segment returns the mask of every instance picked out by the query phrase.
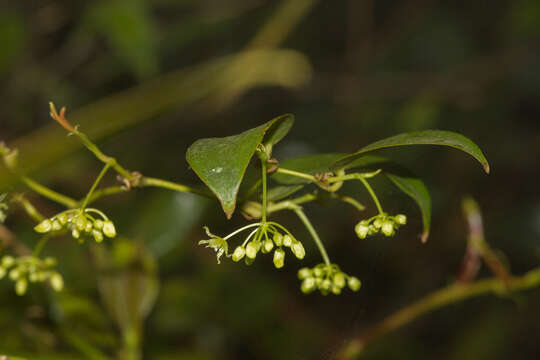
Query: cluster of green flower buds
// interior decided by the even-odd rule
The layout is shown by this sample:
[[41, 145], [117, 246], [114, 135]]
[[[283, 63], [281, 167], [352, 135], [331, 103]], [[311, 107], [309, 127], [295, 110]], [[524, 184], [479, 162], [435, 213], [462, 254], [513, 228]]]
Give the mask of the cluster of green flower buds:
[[[98, 243], [103, 241], [104, 237], [113, 238], [116, 236], [116, 230], [113, 222], [106, 217], [101, 211], [91, 208], [87, 208], [83, 210], [79, 209], [69, 210], [63, 212], [43, 221], [33, 228], [37, 233], [47, 233], [55, 231], [67, 230], [71, 232], [72, 237], [76, 239], [80, 242], [84, 242], [85, 236], [92, 236]], [[95, 213], [102, 217], [97, 219], [90, 214]]]
[[249, 265], [253, 263], [256, 257], [259, 252], [266, 254], [273, 252], [273, 262], [275, 267], [279, 269], [284, 266], [286, 253], [284, 248], [289, 248], [294, 255], [299, 259], [303, 259], [306, 253], [302, 243], [295, 238], [291, 233], [285, 230], [285, 233], [280, 232], [277, 227], [270, 223], [265, 223], [252, 232], [248, 237], [244, 243], [236, 248], [231, 256], [233, 261], [237, 262], [245, 258], [245, 263]]
[[306, 267], [299, 270], [298, 273], [298, 278], [302, 281], [301, 286], [301, 291], [306, 294], [310, 293], [317, 289], [324, 295], [331, 293], [336, 295], [340, 294], [342, 290], [346, 285], [353, 291], [358, 291], [361, 286], [360, 280], [356, 277], [348, 275], [341, 271], [339, 267], [335, 264], [328, 264], [321, 263], [311, 269]]
[[48, 281], [52, 288], [56, 291], [61, 291], [64, 283], [62, 276], [57, 272], [50, 269], [56, 265], [56, 261], [54, 258], [48, 257], [43, 260], [32, 256], [24, 256], [15, 258], [9, 255], [3, 257], [0, 262], [0, 280], [7, 275], [11, 280], [15, 281], [15, 291], [17, 295], [21, 296], [25, 294], [29, 283], [44, 282]]
[[363, 220], [358, 223], [355, 227], [355, 231], [357, 235], [360, 239], [364, 239], [368, 236], [376, 234], [380, 232], [386, 236], [393, 236], [399, 227], [406, 224], [407, 220], [406, 215], [400, 214], [394, 216], [390, 216], [386, 214], [379, 214], [369, 219]]
[[[210, 232], [207, 227], [203, 227], [210, 239], [199, 241], [199, 245], [204, 245], [215, 250], [217, 255], [217, 260], [220, 264], [220, 257], [224, 255], [231, 257], [234, 262], [238, 262], [243, 259], [247, 265], [251, 265], [259, 252], [266, 254], [273, 252], [273, 262], [276, 268], [282, 268], [285, 263], [285, 252], [284, 248], [289, 248], [294, 255], [299, 259], [303, 259], [306, 253], [302, 243], [295, 238], [291, 233], [282, 226], [274, 222], [266, 222], [264, 223], [254, 223], [237, 230], [223, 238], [215, 235]], [[247, 237], [242, 245], [236, 247], [232, 254], [228, 254], [228, 245], [227, 240], [233, 236], [245, 230], [254, 228]]]

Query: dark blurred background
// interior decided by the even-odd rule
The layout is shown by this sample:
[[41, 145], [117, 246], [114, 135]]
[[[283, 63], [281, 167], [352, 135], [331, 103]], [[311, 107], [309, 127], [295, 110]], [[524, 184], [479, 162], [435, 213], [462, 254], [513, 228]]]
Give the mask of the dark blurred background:
[[[100, 169], [100, 163], [48, 117], [48, 100], [68, 107], [68, 118], [129, 169], [151, 176], [200, 185], [183, 157], [188, 146], [198, 138], [231, 135], [260, 124], [288, 111], [296, 116], [295, 127], [274, 152], [279, 159], [320, 152], [352, 152], [373, 141], [402, 132], [432, 128], [457, 131], [474, 140], [484, 150], [493, 171], [488, 177], [471, 157], [457, 151], [428, 147], [384, 152], [422, 176], [433, 194], [433, 230], [428, 244], [420, 245], [421, 219], [415, 204], [385, 181], [373, 181], [386, 208], [392, 213], [405, 212], [410, 222], [393, 238], [378, 237], [360, 241], [352, 230], [360, 215], [346, 206], [309, 204], [306, 209], [326, 244], [332, 260], [363, 281], [362, 291], [339, 296], [301, 295], [295, 272], [302, 266], [314, 266], [321, 258], [297, 219], [286, 212], [276, 216], [307, 244], [308, 254], [302, 263], [289, 257], [284, 270], [274, 270], [269, 257], [261, 257], [251, 267], [226, 261], [218, 266], [212, 253], [195, 244], [205, 236], [201, 227], [208, 224], [215, 233], [225, 234], [246, 221], [238, 214], [227, 222], [216, 201], [159, 189], [141, 189], [105, 199], [96, 204], [114, 218], [123, 240], [97, 250], [66, 237], [53, 240], [43, 253], [57, 257], [67, 288], [57, 296], [34, 285], [23, 299], [16, 296], [8, 279], [0, 281], [0, 353], [17, 354], [32, 359], [100, 359], [116, 355], [131, 338], [124, 328], [126, 297], [136, 299], [144, 359], [326, 359], [354, 333], [371, 326], [388, 314], [455, 279], [465, 250], [467, 227], [461, 213], [461, 198], [470, 193], [483, 209], [487, 241], [502, 252], [516, 275], [538, 265], [540, 258], [540, 120], [540, 2], [536, 0], [497, 1], [437, 1], [194, 0], [2, 1], [0, 9], [0, 139], [20, 150], [20, 168], [51, 187], [76, 198], [83, 197]], [[485, 296], [437, 310], [367, 347], [363, 359], [537, 359], [540, 352], [540, 289], [505, 297]], [[14, 212], [5, 224], [30, 246], [36, 242], [31, 221], [21, 212]], [[62, 208], [27, 191], [28, 196], [44, 214], [53, 215]], [[134, 260], [150, 275], [143, 281], [117, 264]], [[351, 183], [345, 190], [369, 205], [367, 215], [375, 211], [363, 190]], [[0, 172], [0, 191], [19, 189], [3, 168]], [[108, 272], [95, 272], [106, 261], [116, 262]], [[116, 180], [110, 174], [104, 182], [114, 184]]]

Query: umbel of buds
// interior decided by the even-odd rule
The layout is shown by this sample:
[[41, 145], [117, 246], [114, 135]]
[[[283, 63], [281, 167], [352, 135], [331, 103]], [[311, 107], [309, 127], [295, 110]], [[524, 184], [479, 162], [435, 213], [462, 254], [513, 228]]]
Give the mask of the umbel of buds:
[[[82, 243], [86, 237], [93, 237], [95, 241], [99, 243], [103, 241], [104, 237], [113, 238], [116, 236], [116, 230], [113, 222], [106, 217], [101, 211], [91, 208], [87, 208], [83, 210], [79, 209], [67, 210], [52, 217], [44, 220], [34, 227], [34, 230], [39, 233], [48, 233], [54, 231], [66, 230], [70, 232], [73, 238], [77, 240]], [[92, 214], [97, 214], [100, 218], [95, 218]]]
[[[205, 230], [210, 239], [199, 241], [199, 245], [205, 245], [215, 250], [217, 254], [217, 260], [220, 264], [220, 257], [225, 254], [227, 257], [231, 257], [234, 262], [240, 262], [243, 258], [247, 265], [251, 265], [254, 261], [259, 253], [266, 254], [273, 253], [273, 262], [275, 267], [279, 269], [283, 267], [285, 263], [285, 248], [289, 248], [296, 258], [303, 259], [306, 253], [302, 243], [295, 238], [289, 231], [282, 226], [274, 222], [264, 222], [251, 224], [235, 231], [223, 238], [210, 233], [206, 226]], [[228, 245], [227, 240], [233, 236], [245, 230], [254, 228], [243, 243], [235, 248], [231, 255], [228, 252]]]
[[379, 214], [369, 219], [363, 220], [358, 223], [355, 227], [355, 231], [357, 235], [360, 239], [364, 239], [369, 236], [379, 233], [381, 233], [389, 237], [393, 236], [399, 227], [406, 224], [407, 220], [406, 215], [400, 214], [394, 216], [390, 216], [386, 214]]
[[21, 296], [25, 294], [29, 283], [44, 282], [48, 282], [55, 291], [61, 291], [64, 284], [62, 276], [57, 272], [51, 269], [57, 264], [54, 258], [48, 257], [43, 260], [33, 256], [24, 256], [15, 258], [8, 255], [2, 258], [0, 262], [0, 279], [8, 275], [9, 279], [15, 282], [15, 291], [17, 295]]
[[242, 245], [236, 247], [231, 257], [233, 261], [237, 262], [243, 259], [249, 265], [253, 263], [258, 253], [267, 254], [273, 252], [273, 263], [275, 267], [279, 269], [284, 266], [286, 253], [284, 248], [289, 248], [296, 258], [303, 259], [306, 253], [302, 243], [299, 241], [287, 231], [284, 233], [280, 232], [277, 227], [269, 223], [261, 225], [248, 236]]
[[339, 295], [344, 287], [347, 286], [353, 291], [358, 291], [361, 286], [360, 280], [356, 277], [348, 275], [341, 271], [337, 264], [319, 264], [313, 268], [303, 268], [298, 271], [298, 278], [302, 281], [301, 286], [301, 291], [306, 294], [319, 290], [324, 295], [331, 293], [337, 295]]

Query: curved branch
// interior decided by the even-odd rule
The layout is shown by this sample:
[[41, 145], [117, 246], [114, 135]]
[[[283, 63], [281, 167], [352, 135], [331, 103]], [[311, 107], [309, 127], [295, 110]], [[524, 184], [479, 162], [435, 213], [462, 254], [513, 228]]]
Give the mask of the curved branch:
[[475, 297], [488, 294], [502, 295], [513, 292], [534, 288], [540, 285], [540, 267], [534, 269], [519, 277], [515, 277], [505, 280], [498, 278], [492, 278], [473, 282], [469, 284], [455, 283], [433, 292], [421, 299], [405, 307], [382, 320], [380, 323], [353, 337], [345, 343], [333, 358], [336, 360], [347, 360], [356, 358], [364, 349], [367, 345], [380, 337], [398, 329], [403, 326], [430, 312], [451, 304]]

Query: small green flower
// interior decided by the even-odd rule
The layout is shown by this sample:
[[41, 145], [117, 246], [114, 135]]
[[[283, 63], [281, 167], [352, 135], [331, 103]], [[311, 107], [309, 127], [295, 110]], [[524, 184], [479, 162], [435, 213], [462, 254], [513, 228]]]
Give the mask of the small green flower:
[[52, 223], [50, 219], [46, 219], [44, 220], [36, 226], [34, 228], [35, 231], [39, 233], [46, 233], [52, 230]]
[[17, 295], [21, 296], [25, 294], [27, 289], [28, 283], [26, 279], [24, 278], [17, 280], [15, 286], [15, 291]]
[[350, 276], [348, 280], [348, 284], [349, 288], [353, 291], [357, 291], [360, 289], [361, 285], [361, 283], [359, 279], [353, 276]]
[[283, 249], [279, 248], [274, 251], [273, 261], [274, 265], [278, 270], [284, 266], [285, 252]]
[[394, 217], [394, 218], [397, 224], [398, 223], [400, 225], [405, 225], [407, 221], [407, 219], [406, 215], [402, 214], [399, 214]]
[[291, 249], [291, 250], [296, 257], [301, 260], [302, 259], [304, 258], [306, 253], [302, 243], [297, 240], [293, 241]]
[[220, 259], [224, 254], [228, 256], [228, 244], [226, 240], [213, 234], [209, 231], [209, 227], [204, 226], [205, 231], [210, 238], [207, 240], [203, 240], [199, 241], [198, 245], [206, 245], [207, 248], [211, 248], [216, 251], [217, 263], [220, 264]]
[[275, 245], [279, 247], [283, 245], [283, 235], [281, 233], [277, 232], [275, 232], [273, 238], [273, 242], [274, 240]]
[[246, 249], [244, 247], [240, 246], [238, 246], [234, 251], [232, 255], [232, 259], [235, 263], [236, 262], [240, 261], [244, 257], [246, 253]]
[[111, 220], [107, 220], [105, 221], [104, 221], [102, 230], [104, 234], [104, 235], [110, 238], [114, 238], [116, 235], [116, 230], [114, 225]]

